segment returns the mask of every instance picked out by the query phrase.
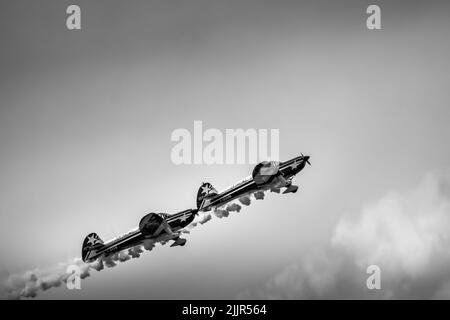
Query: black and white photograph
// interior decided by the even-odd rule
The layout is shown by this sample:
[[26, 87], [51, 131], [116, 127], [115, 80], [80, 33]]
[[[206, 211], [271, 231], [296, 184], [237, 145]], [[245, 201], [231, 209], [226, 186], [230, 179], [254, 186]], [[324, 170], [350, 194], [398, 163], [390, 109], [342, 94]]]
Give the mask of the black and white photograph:
[[[201, 315], [209, 317], [255, 315], [270, 317], [270, 300], [450, 300], [450, 1], [440, 0], [423, 1], [351, 0], [242, 0], [92, 0], [1, 0], [0, 9], [0, 300], [127, 300], [190, 301], [175, 310], [179, 317]], [[203, 301], [232, 301], [228, 308], [202, 305]]]

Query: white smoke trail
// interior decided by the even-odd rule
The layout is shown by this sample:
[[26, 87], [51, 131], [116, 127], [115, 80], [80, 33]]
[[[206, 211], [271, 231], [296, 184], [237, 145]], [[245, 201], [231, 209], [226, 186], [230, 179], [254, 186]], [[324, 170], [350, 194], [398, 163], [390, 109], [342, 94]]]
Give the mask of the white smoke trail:
[[155, 241], [151, 239], [146, 239], [148, 240], [144, 240], [143, 245], [144, 249], [148, 251], [151, 251], [155, 246]]
[[67, 272], [67, 268], [73, 265], [78, 266], [80, 271], [79, 275], [82, 280], [90, 275], [91, 268], [92, 269], [99, 271], [103, 269], [103, 267], [98, 261], [91, 264], [85, 263], [80, 258], [74, 258], [64, 263], [60, 263], [54, 267], [46, 269], [41, 269], [37, 268], [33, 270], [27, 271], [22, 274], [13, 274], [8, 276], [1, 286], [1, 297], [9, 299], [31, 298], [36, 297], [39, 292], [47, 290], [51, 288], [58, 287], [66, 283], [68, 278], [71, 274]]
[[[220, 218], [224, 218], [229, 216], [231, 212], [240, 212], [242, 206], [237, 203], [233, 202], [228, 204], [225, 208], [221, 207], [222, 208], [216, 208], [213, 212], [216, 217]], [[191, 229], [195, 228], [199, 224], [197, 223], [203, 224], [211, 219], [211, 215], [207, 215], [202, 220], [193, 222], [188, 228]], [[251, 204], [250, 196], [245, 196], [238, 199], [241, 204], [248, 206]], [[265, 195], [264, 191], [258, 191], [253, 194], [256, 200], [264, 200]], [[274, 191], [279, 193], [279, 189]]]
[[251, 204], [251, 200], [249, 196], [247, 196], [239, 198], [239, 202], [244, 205], [249, 206]]
[[[32, 298], [37, 296], [39, 292], [60, 286], [67, 283], [70, 273], [67, 272], [67, 268], [72, 265], [78, 266], [80, 271], [79, 278], [84, 279], [90, 276], [90, 270], [102, 271], [105, 267], [112, 268], [116, 266], [119, 262], [123, 262], [140, 257], [144, 250], [150, 251], [154, 248], [156, 244], [155, 240], [147, 239], [142, 244], [100, 259], [91, 263], [85, 263], [79, 258], [75, 258], [51, 268], [45, 269], [41, 269], [37, 268], [33, 270], [27, 271], [22, 274], [14, 274], [7, 276], [5, 281], [0, 284], [0, 298], [16, 299], [25, 298]], [[240, 212], [242, 207], [236, 203], [230, 203], [224, 208], [215, 209], [213, 213], [216, 217], [221, 218], [228, 217], [231, 212]], [[191, 230], [199, 225], [203, 225], [212, 219], [211, 214], [207, 214], [193, 222], [182, 232], [187, 233]], [[239, 199], [242, 204], [247, 206], [251, 204], [250, 196], [246, 196]], [[264, 199], [264, 192], [259, 192], [253, 196], [257, 199]], [[168, 241], [161, 242], [162, 246]]]
[[143, 253], [143, 249], [142, 246], [138, 245], [138, 246], [133, 247], [128, 250], [128, 252], [132, 259], [133, 258], [139, 258], [142, 253]]
[[210, 214], [207, 214], [198, 222], [203, 225], [204, 224], [211, 220], [212, 218]]
[[265, 195], [263, 191], [258, 191], [253, 194], [256, 200], [263, 200]]
[[[142, 246], [134, 246], [127, 251], [123, 251], [97, 260], [91, 263], [85, 263], [79, 258], [70, 259], [66, 262], [57, 264], [56, 266], [45, 269], [38, 268], [24, 272], [23, 274], [13, 274], [6, 276], [5, 280], [0, 283], [0, 298], [7, 299], [33, 298], [37, 296], [40, 291], [44, 291], [61, 286], [66, 284], [71, 273], [67, 271], [69, 266], [77, 266], [80, 272], [79, 275], [80, 279], [84, 279], [90, 276], [90, 270], [102, 271], [105, 267], [110, 268], [115, 267], [118, 262], [124, 262], [134, 258], [139, 258], [143, 250]], [[149, 241], [146, 245], [146, 250], [150, 250], [155, 246]]]
[[228, 210], [222, 209], [216, 209], [215, 208], [214, 213], [218, 218], [228, 217], [229, 214]]
[[240, 211], [242, 207], [236, 203], [232, 203], [228, 205], [227, 204], [226, 210], [229, 212], [240, 212]]
[[104, 269], [104, 265], [102, 260], [97, 260], [97, 261], [90, 263], [90, 265], [94, 270], [98, 271], [102, 271]]
[[115, 267], [118, 264], [116, 263], [118, 260], [118, 255], [117, 253], [106, 257], [104, 257], [101, 259], [103, 263], [106, 267], [111, 268]]
[[196, 227], [198, 223], [197, 222], [193, 222], [188, 226], [187, 227], [188, 230], [192, 229]]
[[131, 256], [126, 252], [128, 251], [121, 251], [118, 255], [118, 259], [120, 262], [124, 262], [130, 260], [131, 258]]

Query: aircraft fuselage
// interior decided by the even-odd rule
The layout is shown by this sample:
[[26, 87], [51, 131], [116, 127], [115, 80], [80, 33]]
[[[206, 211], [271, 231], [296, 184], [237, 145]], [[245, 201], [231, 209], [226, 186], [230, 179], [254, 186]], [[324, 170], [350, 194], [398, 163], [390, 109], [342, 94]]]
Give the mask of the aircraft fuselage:
[[[243, 180], [239, 183], [217, 194], [211, 196], [200, 206], [202, 211], [208, 211], [212, 209], [218, 208], [236, 199], [241, 198], [258, 191], [263, 191], [270, 190], [278, 192], [280, 188], [286, 187], [290, 187], [292, 182], [292, 178], [304, 168], [306, 163], [309, 163], [309, 156], [304, 156], [302, 155], [284, 162], [276, 163], [275, 162], [269, 163], [265, 162], [258, 165], [255, 168], [252, 175]], [[265, 168], [264, 164], [269, 164]]]
[[154, 214], [162, 218], [160, 219], [170, 227], [168, 228], [162, 228], [155, 234], [150, 234], [146, 232], [139, 227], [117, 238], [111, 240], [105, 243], [99, 243], [89, 247], [89, 252], [85, 254], [83, 251], [83, 260], [87, 262], [91, 262], [101, 257], [105, 257], [130, 248], [135, 246], [144, 244], [145, 241], [151, 241], [155, 243], [160, 242], [164, 242], [178, 239], [180, 235], [179, 231], [188, 225], [194, 220], [197, 210], [188, 209], [172, 215], [162, 214]]

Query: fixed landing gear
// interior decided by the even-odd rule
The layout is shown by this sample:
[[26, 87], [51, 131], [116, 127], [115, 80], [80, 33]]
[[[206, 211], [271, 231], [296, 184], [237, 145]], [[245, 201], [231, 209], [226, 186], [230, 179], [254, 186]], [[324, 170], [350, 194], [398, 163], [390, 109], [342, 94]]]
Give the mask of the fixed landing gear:
[[288, 186], [284, 192], [283, 193], [283, 194], [292, 193], [296, 193], [298, 189], [298, 186], [293, 185], [289, 185], [291, 186]]
[[172, 242], [171, 247], [178, 246], [183, 246], [185, 245], [187, 240], [182, 238], [179, 238], [175, 239], [173, 243]]

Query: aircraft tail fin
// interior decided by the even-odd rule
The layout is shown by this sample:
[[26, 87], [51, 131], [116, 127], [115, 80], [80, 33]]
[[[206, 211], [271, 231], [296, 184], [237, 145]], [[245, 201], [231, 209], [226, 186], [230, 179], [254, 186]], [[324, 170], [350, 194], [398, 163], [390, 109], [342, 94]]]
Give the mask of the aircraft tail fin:
[[96, 251], [103, 247], [104, 243], [102, 239], [95, 233], [91, 233], [87, 236], [86, 236], [83, 242], [82, 249], [82, 260], [85, 262], [90, 262], [93, 260], [93, 256], [95, 256]]
[[211, 198], [218, 194], [217, 190], [209, 183], [208, 182], [204, 182], [200, 187], [197, 194], [197, 207], [200, 211], [203, 208], [207, 207], [210, 202]]

